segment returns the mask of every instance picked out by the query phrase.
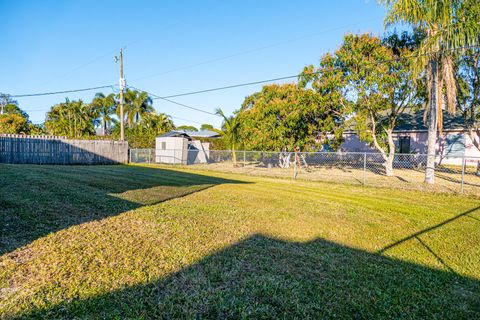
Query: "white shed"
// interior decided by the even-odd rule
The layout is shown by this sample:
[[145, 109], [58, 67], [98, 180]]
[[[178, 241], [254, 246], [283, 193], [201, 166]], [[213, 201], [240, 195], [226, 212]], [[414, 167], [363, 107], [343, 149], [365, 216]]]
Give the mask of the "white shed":
[[186, 164], [208, 163], [209, 155], [209, 143], [203, 143], [198, 140], [193, 140], [190, 135], [182, 131], [171, 131], [156, 138], [155, 158], [155, 162], [159, 163], [176, 164], [181, 164], [188, 165]]

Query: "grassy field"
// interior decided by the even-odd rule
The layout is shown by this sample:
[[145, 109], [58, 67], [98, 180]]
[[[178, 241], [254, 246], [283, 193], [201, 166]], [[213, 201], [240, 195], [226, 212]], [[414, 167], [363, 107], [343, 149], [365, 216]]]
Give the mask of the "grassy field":
[[90, 319], [117, 318], [351, 318], [359, 319], [388, 318], [429, 318], [480, 319], [480, 202], [478, 198], [453, 195], [314, 182], [285, 180], [214, 172], [153, 166], [62, 166], [0, 165], [0, 318]]

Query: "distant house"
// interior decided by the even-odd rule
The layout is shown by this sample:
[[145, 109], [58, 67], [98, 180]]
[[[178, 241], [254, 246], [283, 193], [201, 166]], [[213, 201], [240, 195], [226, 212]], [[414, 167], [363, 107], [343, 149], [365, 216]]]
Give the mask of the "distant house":
[[202, 138], [216, 138], [220, 136], [218, 133], [211, 131], [201, 131], [195, 132], [191, 131], [175, 131], [175, 130], [164, 134], [156, 138], [155, 157], [157, 163], [180, 164], [185, 164], [208, 163], [210, 143], [192, 139], [195, 137]]
[[[459, 116], [452, 116], [444, 111], [443, 117], [444, 121], [443, 130], [443, 134], [437, 138], [437, 162], [441, 162], [445, 164], [462, 164], [462, 157], [480, 157], [480, 152], [474, 145], [465, 127], [463, 117]], [[398, 124], [394, 131], [394, 139], [396, 146], [396, 152], [404, 154], [427, 154], [427, 148], [428, 129], [423, 120], [424, 110], [417, 110], [419, 111], [402, 114], [399, 118]], [[344, 134], [345, 140], [341, 146], [341, 150], [347, 152], [379, 152], [375, 148], [360, 140], [356, 132], [352, 130], [347, 130]], [[471, 159], [470, 164], [476, 163], [476, 159]], [[474, 138], [479, 140], [479, 137]]]

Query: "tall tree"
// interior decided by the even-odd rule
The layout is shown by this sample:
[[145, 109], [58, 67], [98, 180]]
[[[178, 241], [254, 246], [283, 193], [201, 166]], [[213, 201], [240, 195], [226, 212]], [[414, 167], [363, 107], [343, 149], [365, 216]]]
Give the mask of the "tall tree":
[[414, 81], [410, 67], [410, 61], [401, 58], [412, 53], [411, 44], [413, 40], [407, 33], [400, 36], [394, 34], [389, 36], [384, 41], [368, 34], [358, 35], [345, 35], [343, 45], [337, 50], [333, 56], [328, 54], [322, 59], [320, 67], [315, 70], [311, 65], [305, 69], [305, 79], [309, 80], [313, 88], [318, 91], [321, 95], [325, 94], [325, 84], [337, 82], [337, 87], [341, 89], [342, 98], [338, 101], [346, 105], [351, 118], [353, 127], [358, 133], [361, 140], [366, 141], [380, 152], [384, 160], [385, 171], [387, 176], [393, 175], [393, 162], [395, 154], [395, 145], [393, 132], [399, 121], [399, 116], [407, 109], [419, 108], [421, 100], [415, 89]]
[[239, 134], [240, 122], [238, 116], [234, 115], [226, 116], [221, 108], [217, 108], [215, 113], [223, 118], [222, 129], [224, 137], [232, 153], [232, 157], [233, 165], [236, 166], [237, 159], [236, 158], [236, 148], [239, 142]]
[[7, 114], [3, 113], [5, 114], [0, 114], [0, 134], [28, 134], [30, 129], [29, 124], [27, 119], [21, 115], [13, 113], [11, 114]]
[[342, 138], [343, 106], [338, 103], [337, 98], [333, 98], [326, 91], [320, 94], [313, 90], [302, 88], [294, 84], [274, 85], [265, 85], [261, 91], [246, 97], [238, 116], [242, 124], [240, 134], [246, 148], [254, 150], [284, 151], [291, 152], [298, 149], [302, 151], [312, 151], [321, 149], [326, 145], [336, 148], [340, 143]]
[[467, 14], [469, 6], [475, 6], [478, 0], [379, 0], [387, 6], [388, 11], [385, 21], [387, 26], [399, 23], [406, 23], [414, 27], [425, 31], [426, 37], [421, 43], [415, 64], [417, 75], [422, 71], [426, 71], [428, 82], [428, 106], [426, 110], [428, 129], [427, 165], [425, 175], [425, 183], [434, 184], [435, 162], [437, 135], [437, 131], [442, 131], [442, 104], [444, 96], [448, 111], [454, 114], [456, 106], [456, 87], [452, 56], [453, 52], [465, 46], [476, 44], [479, 30], [479, 21]]
[[89, 104], [85, 104], [82, 100], [72, 101], [66, 100], [65, 102], [53, 106], [47, 114], [45, 124], [45, 129], [49, 134], [66, 136], [76, 138], [85, 137], [94, 135], [94, 128], [98, 123], [98, 111]]
[[[139, 121], [141, 117], [147, 113], [155, 111], [152, 105], [153, 101], [146, 92], [135, 90], [127, 89], [125, 95], [125, 111], [127, 120], [127, 124], [131, 127], [134, 123]], [[118, 109], [117, 112], [118, 115]]]
[[[134, 123], [131, 127], [127, 127], [125, 131], [125, 136], [131, 148], [155, 148], [155, 138], [159, 135], [174, 129], [174, 125], [170, 117], [163, 113], [150, 112], [145, 114], [138, 122]], [[118, 125], [113, 128], [113, 136], [119, 136], [119, 127]]]
[[111, 127], [111, 124], [113, 120], [112, 115], [115, 114], [115, 95], [110, 93], [107, 97], [102, 93], [97, 93], [91, 103], [91, 106], [96, 109], [100, 118], [101, 125], [102, 127], [103, 135], [107, 135]]

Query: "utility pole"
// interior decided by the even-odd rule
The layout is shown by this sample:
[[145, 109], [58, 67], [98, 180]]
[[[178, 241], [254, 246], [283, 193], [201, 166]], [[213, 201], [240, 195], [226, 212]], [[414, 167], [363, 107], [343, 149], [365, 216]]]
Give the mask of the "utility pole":
[[124, 136], [124, 98], [125, 80], [123, 74], [123, 58], [122, 49], [120, 49], [119, 59], [119, 72], [120, 102], [120, 141], [124, 141], [125, 137]]

